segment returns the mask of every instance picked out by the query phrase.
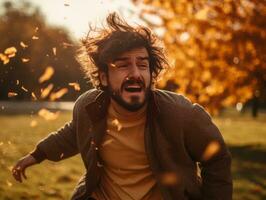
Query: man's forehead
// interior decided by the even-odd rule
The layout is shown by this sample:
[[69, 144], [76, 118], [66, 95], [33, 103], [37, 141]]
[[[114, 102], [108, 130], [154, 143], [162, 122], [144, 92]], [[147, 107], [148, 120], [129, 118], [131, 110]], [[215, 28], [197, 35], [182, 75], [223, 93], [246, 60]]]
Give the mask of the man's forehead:
[[124, 52], [115, 58], [114, 61], [126, 60], [132, 58], [130, 57], [135, 57], [142, 60], [144, 59], [148, 59], [149, 56], [147, 51], [146, 48], [142, 47], [140, 48], [135, 48], [131, 50]]

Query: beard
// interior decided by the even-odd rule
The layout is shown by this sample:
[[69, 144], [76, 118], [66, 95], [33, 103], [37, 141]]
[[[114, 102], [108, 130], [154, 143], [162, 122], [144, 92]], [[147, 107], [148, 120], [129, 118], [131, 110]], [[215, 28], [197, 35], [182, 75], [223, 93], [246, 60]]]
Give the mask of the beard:
[[[142, 90], [144, 90], [144, 99], [141, 103], [138, 96], [132, 96], [130, 100], [130, 102], [126, 102], [123, 98], [121, 93], [123, 93], [120, 91], [123, 91], [123, 85], [128, 83], [126, 82], [122, 84], [121, 89], [113, 89], [108, 79], [108, 86], [107, 88], [108, 92], [112, 99], [122, 107], [131, 112], [133, 112], [137, 111], [143, 107], [146, 103], [149, 97], [149, 95], [151, 91], [151, 83], [146, 87], [144, 83], [142, 83], [143, 87], [142, 86]], [[133, 80], [128, 80], [131, 81]]]

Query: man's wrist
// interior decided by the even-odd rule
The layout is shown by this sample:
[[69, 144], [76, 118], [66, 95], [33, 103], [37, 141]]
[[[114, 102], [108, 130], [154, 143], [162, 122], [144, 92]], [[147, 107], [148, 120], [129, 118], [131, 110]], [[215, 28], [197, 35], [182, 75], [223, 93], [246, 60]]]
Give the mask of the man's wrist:
[[30, 153], [30, 155], [34, 157], [34, 159], [38, 162], [36, 163], [41, 163], [42, 161], [46, 159], [46, 154], [37, 147], [36, 146], [35, 150]]

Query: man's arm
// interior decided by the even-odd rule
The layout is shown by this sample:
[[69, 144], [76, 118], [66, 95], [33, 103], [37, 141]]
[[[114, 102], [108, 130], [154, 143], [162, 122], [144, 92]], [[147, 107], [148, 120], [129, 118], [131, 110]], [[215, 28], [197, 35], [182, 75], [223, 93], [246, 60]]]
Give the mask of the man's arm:
[[66, 123], [63, 127], [58, 130], [57, 131], [50, 134], [45, 138], [40, 141], [37, 145], [34, 151], [30, 153], [37, 161], [39, 163], [46, 159], [53, 161], [59, 161], [63, 159], [68, 158], [72, 156], [77, 154], [78, 152], [76, 137], [75, 122], [73, 121], [69, 121], [71, 122]]
[[194, 161], [200, 162], [201, 166], [202, 186], [202, 191], [204, 200], [232, 200], [232, 188], [231, 165], [231, 156], [225, 144], [222, 136], [220, 132], [216, 126], [215, 126], [210, 117], [202, 107], [197, 104], [194, 104], [190, 115], [188, 121], [186, 128], [185, 139], [186, 145], [189, 152]]
[[12, 170], [12, 174], [17, 181], [22, 182], [23, 176], [26, 180], [25, 170], [29, 167], [36, 164], [41, 162], [46, 159], [53, 161], [59, 161], [66, 158], [70, 157], [78, 153], [78, 150], [76, 138], [76, 118], [75, 114], [77, 113], [76, 108], [76, 103], [73, 112], [73, 119], [64, 126], [55, 132], [51, 133], [45, 138], [40, 141], [36, 146], [35, 150], [19, 160], [16, 164]]

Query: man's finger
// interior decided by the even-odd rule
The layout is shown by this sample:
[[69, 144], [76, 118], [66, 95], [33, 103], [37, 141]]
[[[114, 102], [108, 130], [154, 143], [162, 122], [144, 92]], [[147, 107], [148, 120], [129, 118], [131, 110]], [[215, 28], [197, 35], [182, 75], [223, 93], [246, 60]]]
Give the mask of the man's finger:
[[24, 169], [22, 170], [22, 174], [25, 180], [26, 178], [27, 180], [26, 171], [25, 169]]

